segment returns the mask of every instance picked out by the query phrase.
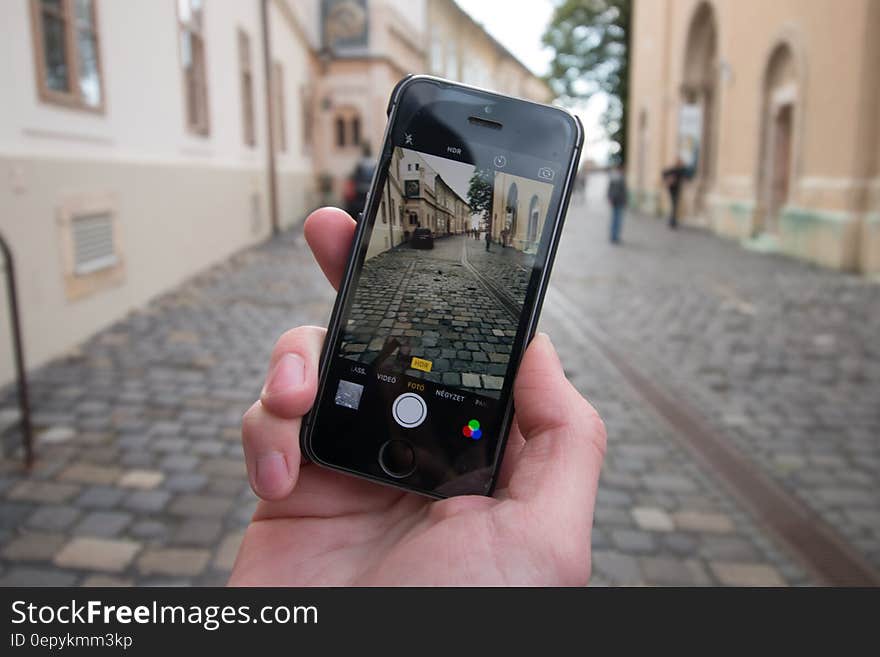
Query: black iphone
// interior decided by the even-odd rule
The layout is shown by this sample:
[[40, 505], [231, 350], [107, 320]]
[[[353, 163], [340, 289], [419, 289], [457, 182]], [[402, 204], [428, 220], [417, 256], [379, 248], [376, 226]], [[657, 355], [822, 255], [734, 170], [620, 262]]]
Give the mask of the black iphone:
[[434, 497], [492, 493], [513, 414], [512, 385], [521, 357], [535, 330], [583, 142], [580, 122], [565, 110], [509, 97], [428, 76], [413, 76], [400, 81], [392, 95], [384, 143], [326, 336], [316, 401], [301, 430], [302, 451], [316, 464]]

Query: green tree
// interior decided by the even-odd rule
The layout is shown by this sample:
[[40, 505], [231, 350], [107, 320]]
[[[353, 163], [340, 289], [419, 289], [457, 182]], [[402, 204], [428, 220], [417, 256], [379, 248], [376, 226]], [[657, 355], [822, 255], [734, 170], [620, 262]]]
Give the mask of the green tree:
[[599, 91], [607, 94], [609, 101], [607, 110], [603, 113], [602, 122], [612, 146], [613, 156], [621, 161], [625, 161], [627, 145], [628, 86], [632, 7], [632, 0], [563, 0], [556, 7], [551, 21], [543, 37], [543, 43], [553, 49], [554, 57], [547, 79], [563, 103], [587, 99]]
[[472, 213], [480, 215], [482, 219], [486, 224], [487, 230], [491, 231], [491, 215], [493, 200], [493, 195], [492, 178], [490, 172], [486, 170], [476, 169], [469, 182], [468, 195], [467, 201]]

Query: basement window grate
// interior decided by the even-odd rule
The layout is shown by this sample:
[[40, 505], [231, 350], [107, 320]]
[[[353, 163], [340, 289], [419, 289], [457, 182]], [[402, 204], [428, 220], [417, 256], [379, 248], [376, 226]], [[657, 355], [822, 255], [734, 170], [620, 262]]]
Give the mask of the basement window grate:
[[99, 213], [77, 216], [71, 221], [74, 256], [74, 274], [79, 275], [84, 275], [115, 266], [118, 262], [114, 241], [113, 218], [110, 213]]

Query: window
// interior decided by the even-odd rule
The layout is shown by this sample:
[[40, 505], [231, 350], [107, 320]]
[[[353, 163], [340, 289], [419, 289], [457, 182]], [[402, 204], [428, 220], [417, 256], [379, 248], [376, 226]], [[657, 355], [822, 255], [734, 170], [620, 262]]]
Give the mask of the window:
[[245, 144], [252, 147], [256, 145], [254, 94], [253, 74], [251, 63], [251, 52], [249, 36], [244, 30], [238, 30], [239, 63], [241, 83], [243, 140]]
[[287, 140], [285, 106], [284, 81], [284, 71], [282, 63], [278, 60], [274, 60], [272, 66], [272, 82], [274, 111], [275, 135], [276, 149], [281, 152], [287, 151]]
[[416, 171], [420, 170], [419, 169], [419, 163], [415, 163], [415, 165], [414, 166]]
[[412, 170], [412, 165], [413, 164], [409, 163], [407, 165], [407, 170], [410, 171]]
[[338, 148], [345, 148], [345, 120], [341, 117], [337, 117], [335, 121], [336, 139], [336, 144]]
[[180, 39], [180, 47], [186, 111], [186, 127], [193, 133], [205, 136], [209, 134], [209, 126], [204, 34], [203, 0], [178, 0], [178, 12]]
[[335, 137], [336, 148], [341, 149], [360, 146], [361, 141], [361, 121], [359, 112], [356, 108], [348, 106], [340, 109], [336, 111], [334, 123]]
[[356, 146], [360, 145], [361, 141], [360, 134], [360, 120], [358, 116], [352, 118], [351, 122], [352, 144]]
[[38, 94], [41, 100], [66, 106], [96, 111], [104, 109], [97, 15], [94, 0], [31, 0], [32, 20]]
[[382, 222], [383, 224], [387, 223], [388, 219], [387, 221], [386, 209], [384, 199], [380, 204]]
[[310, 153], [312, 149], [312, 141], [314, 117], [313, 111], [311, 90], [307, 86], [303, 85], [300, 89], [300, 99], [302, 111], [302, 149], [304, 154]]

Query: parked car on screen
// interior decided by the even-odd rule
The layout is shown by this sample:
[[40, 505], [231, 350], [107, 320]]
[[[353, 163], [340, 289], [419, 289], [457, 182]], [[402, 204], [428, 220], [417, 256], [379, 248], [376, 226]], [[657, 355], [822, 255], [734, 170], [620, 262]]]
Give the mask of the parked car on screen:
[[434, 249], [434, 239], [432, 231], [428, 228], [416, 228], [414, 231], [410, 240], [410, 244], [412, 248], [421, 249]]

